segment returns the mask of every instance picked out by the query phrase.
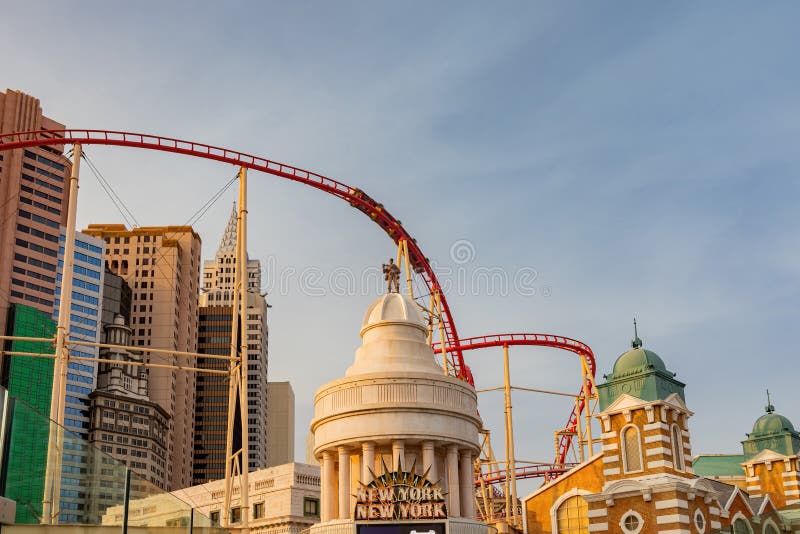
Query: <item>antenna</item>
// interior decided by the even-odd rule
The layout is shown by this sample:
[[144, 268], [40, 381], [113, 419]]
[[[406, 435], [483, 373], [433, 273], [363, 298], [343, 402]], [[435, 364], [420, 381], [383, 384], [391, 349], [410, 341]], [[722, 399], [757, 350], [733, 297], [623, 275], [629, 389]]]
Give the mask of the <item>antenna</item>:
[[633, 320], [634, 328], [634, 338], [631, 342], [631, 344], [632, 348], [636, 349], [641, 347], [643, 343], [641, 339], [639, 338], [638, 333], [638, 327], [637, 322], [635, 316]]
[[767, 396], [767, 406], [765, 407], [765, 411], [770, 414], [774, 413], [775, 409], [773, 405], [771, 404], [771, 400], [769, 391], [767, 388], [766, 392]]

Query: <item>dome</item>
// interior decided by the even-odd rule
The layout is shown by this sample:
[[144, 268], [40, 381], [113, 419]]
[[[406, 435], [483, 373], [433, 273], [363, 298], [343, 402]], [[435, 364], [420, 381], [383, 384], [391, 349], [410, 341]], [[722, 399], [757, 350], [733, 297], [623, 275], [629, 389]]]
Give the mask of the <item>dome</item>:
[[756, 422], [755, 422], [751, 436], [757, 436], [773, 434], [783, 432], [783, 431], [794, 432], [795, 430], [791, 422], [784, 416], [771, 412], [761, 416]]
[[660, 370], [666, 372], [667, 370], [664, 361], [655, 352], [637, 347], [620, 355], [613, 366], [613, 376], [616, 378], [636, 372], [646, 371], [651, 369]]
[[378, 325], [393, 324], [409, 324], [422, 329], [427, 332], [427, 324], [423, 317], [417, 304], [408, 297], [399, 293], [388, 293], [383, 295], [373, 302], [366, 311], [362, 325], [361, 333], [362, 337], [370, 329]]
[[422, 314], [418, 305], [409, 297], [399, 293], [389, 293], [379, 297], [370, 305], [365, 314], [360, 333], [363, 345], [357, 349], [354, 363], [345, 371], [348, 377], [373, 373], [420, 373], [442, 375], [443, 369], [437, 362], [427, 339], [428, 333], [427, 323]]

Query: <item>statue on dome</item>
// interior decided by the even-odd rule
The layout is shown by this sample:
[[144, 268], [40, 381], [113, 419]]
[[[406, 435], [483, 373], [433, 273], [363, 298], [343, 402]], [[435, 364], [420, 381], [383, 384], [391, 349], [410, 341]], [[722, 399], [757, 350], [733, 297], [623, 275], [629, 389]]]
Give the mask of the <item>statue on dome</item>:
[[394, 263], [394, 259], [390, 257], [389, 264], [382, 264], [382, 271], [384, 275], [384, 278], [387, 283], [387, 293], [399, 293], [399, 287], [400, 269], [397, 264]]

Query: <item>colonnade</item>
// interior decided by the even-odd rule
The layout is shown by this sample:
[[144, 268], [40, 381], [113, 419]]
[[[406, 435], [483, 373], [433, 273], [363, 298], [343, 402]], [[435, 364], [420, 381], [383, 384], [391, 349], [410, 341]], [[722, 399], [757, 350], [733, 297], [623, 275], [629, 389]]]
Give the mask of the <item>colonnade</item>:
[[[379, 475], [375, 468], [376, 452], [376, 442], [369, 441], [349, 446], [343, 446], [323, 451], [321, 457], [322, 486], [321, 491], [321, 519], [323, 523], [337, 519], [353, 519], [353, 511], [351, 505], [351, 497], [353, 490], [351, 483], [351, 459], [354, 455], [359, 458], [360, 471], [359, 478], [362, 483], [367, 484], [372, 481], [372, 471]], [[448, 517], [475, 518], [474, 492], [474, 474], [473, 470], [474, 452], [470, 449], [461, 448], [455, 444], [440, 445], [432, 441], [424, 441], [413, 446], [415, 450], [421, 450], [422, 464], [416, 467], [417, 474], [428, 472], [427, 479], [433, 483], [439, 481], [436, 457], [443, 457], [444, 463], [447, 494], [446, 498]], [[409, 470], [411, 466], [406, 460], [406, 444], [404, 440], [396, 439], [379, 447], [388, 453], [390, 444], [392, 460], [391, 469], [395, 471], [402, 469]]]

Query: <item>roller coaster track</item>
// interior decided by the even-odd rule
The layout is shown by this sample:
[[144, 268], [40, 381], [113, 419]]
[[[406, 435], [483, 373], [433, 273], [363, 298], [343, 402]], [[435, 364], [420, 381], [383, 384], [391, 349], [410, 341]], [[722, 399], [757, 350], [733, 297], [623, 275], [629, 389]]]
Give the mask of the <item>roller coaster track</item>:
[[[593, 352], [589, 346], [577, 340], [557, 335], [541, 334], [520, 333], [516, 334], [496, 334], [460, 339], [458, 345], [446, 347], [447, 352], [453, 350], [463, 354], [464, 351], [496, 347], [511, 346], [538, 346], [555, 348], [572, 352], [582, 358], [586, 363], [592, 377], [596, 376], [596, 364]], [[573, 436], [568, 433], [564, 433], [559, 436], [558, 449], [556, 454], [555, 463], [560, 465], [565, 463]], [[565, 428], [573, 432], [576, 427], [581, 413], [586, 408], [586, 399], [581, 397], [577, 409], [573, 407]], [[588, 392], [592, 394], [593, 384], [587, 377], [586, 387]], [[433, 344], [434, 350], [440, 350], [439, 342]], [[541, 473], [550, 479], [550, 472], [545, 470]], [[523, 478], [529, 478], [525, 472], [520, 472]], [[579, 394], [583, 394], [583, 383]]]
[[[449, 305], [434, 271], [415, 240], [402, 225], [400, 221], [389, 213], [384, 206], [359, 189], [310, 171], [264, 158], [206, 144], [153, 135], [116, 131], [76, 129], [46, 130], [0, 134], [0, 151], [37, 146], [61, 146], [69, 144], [121, 146], [175, 153], [228, 163], [308, 185], [344, 200], [375, 222], [396, 243], [406, 239], [411, 266], [424, 281], [429, 291], [440, 295], [447, 352], [454, 374], [474, 386], [474, 378], [463, 357], [463, 351], [481, 348], [517, 345], [545, 346], [571, 351], [587, 359], [593, 375], [595, 371], [594, 358], [590, 348], [582, 343], [565, 337], [536, 334], [512, 334], [463, 339], [459, 338]], [[556, 464], [563, 464], [571, 443], [571, 435], [562, 435], [556, 457]], [[577, 411], [573, 408], [566, 428], [574, 428], [583, 406]]]
[[[571, 463], [563, 464], [541, 464], [521, 466], [515, 469], [515, 477], [517, 480], [543, 477], [549, 479], [554, 479], [579, 464]], [[504, 483], [507, 476], [505, 468], [499, 470], [482, 473], [481, 478], [476, 479], [475, 485], [480, 487], [481, 479], [486, 485]]]

